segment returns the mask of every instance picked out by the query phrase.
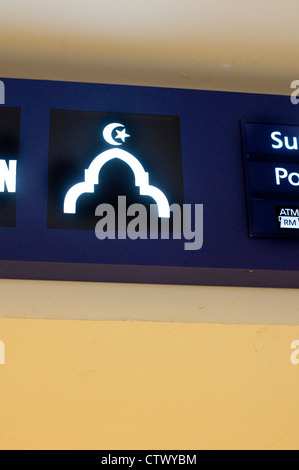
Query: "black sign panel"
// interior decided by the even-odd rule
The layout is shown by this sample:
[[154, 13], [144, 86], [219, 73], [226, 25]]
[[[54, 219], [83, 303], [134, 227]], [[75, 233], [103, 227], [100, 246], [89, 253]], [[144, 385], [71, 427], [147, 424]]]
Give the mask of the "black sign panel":
[[268, 158], [273, 159], [282, 157], [282, 161], [288, 161], [293, 159], [299, 161], [299, 126], [272, 124], [267, 124], [245, 123], [245, 139], [246, 151], [249, 157], [253, 157], [257, 154], [259, 159]]
[[258, 237], [299, 238], [299, 219], [297, 215], [299, 206], [299, 126], [271, 124], [244, 123], [242, 127], [243, 132], [244, 164], [247, 194], [249, 229], [250, 236]]
[[[48, 200], [48, 228], [61, 229], [94, 230], [97, 220], [95, 213], [96, 206], [101, 203], [110, 204], [117, 212], [119, 195], [125, 196], [127, 205], [138, 203], [143, 204], [148, 210], [153, 201], [152, 197], [140, 195], [140, 188], [134, 184], [136, 176], [128, 164], [121, 160], [121, 156], [137, 160], [148, 174], [149, 183], [159, 188], [167, 198], [170, 205], [176, 203], [183, 206], [184, 198], [179, 116], [149, 115], [59, 110], [51, 110], [50, 118]], [[70, 213], [64, 207], [68, 191], [77, 184], [85, 181], [85, 175], [89, 168], [94, 167], [96, 159], [107, 158], [107, 162], [94, 176], [94, 184], [90, 191], [82, 194], [76, 202], [76, 213]], [[120, 158], [113, 158], [116, 154]]]

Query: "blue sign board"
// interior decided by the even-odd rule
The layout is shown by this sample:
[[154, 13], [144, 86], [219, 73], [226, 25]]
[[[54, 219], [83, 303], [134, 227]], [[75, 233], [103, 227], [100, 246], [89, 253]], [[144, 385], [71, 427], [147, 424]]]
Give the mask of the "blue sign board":
[[280, 96], [128, 86], [3, 79], [0, 87], [5, 91], [5, 99], [0, 104], [0, 277], [6, 278], [171, 284], [290, 287], [299, 287], [298, 257], [299, 217], [299, 109], [285, 96]]

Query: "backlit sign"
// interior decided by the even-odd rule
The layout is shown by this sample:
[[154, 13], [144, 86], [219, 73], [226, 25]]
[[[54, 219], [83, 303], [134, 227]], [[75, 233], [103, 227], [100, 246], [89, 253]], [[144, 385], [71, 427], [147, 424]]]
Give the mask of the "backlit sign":
[[170, 205], [176, 203], [182, 206], [184, 201], [180, 122], [177, 116], [152, 115], [60, 110], [50, 110], [50, 129], [48, 162], [49, 166], [48, 185], [48, 228], [57, 229], [94, 229], [97, 219], [94, 210], [100, 202], [110, 204], [116, 209], [118, 205], [118, 196], [126, 196], [128, 205], [139, 203], [144, 205], [149, 209], [152, 204], [156, 205], [160, 218], [170, 218]]
[[244, 164], [247, 192], [249, 232], [252, 237], [299, 238], [299, 222], [298, 207], [293, 205], [299, 202], [299, 148], [298, 144], [299, 134], [299, 126], [256, 123], [243, 123], [243, 138]]
[[296, 256], [299, 234], [299, 112], [287, 96], [221, 92], [28, 80], [2, 79], [0, 83], [0, 278], [172, 284], [289, 287], [299, 288], [298, 260]]
[[[117, 158], [128, 165], [134, 173], [135, 181], [135, 186], [139, 187], [140, 195], [150, 197], [156, 202], [159, 218], [170, 218], [170, 209], [168, 201], [164, 193], [159, 188], [149, 185], [149, 175], [144, 169], [142, 165], [138, 159], [130, 153], [124, 150], [114, 148], [105, 151], [95, 157], [89, 166], [85, 171], [84, 181], [76, 184], [69, 189], [65, 197], [63, 210], [65, 214], [76, 214], [76, 207], [78, 198], [87, 193], [94, 193], [96, 184], [99, 184], [101, 170], [105, 164]], [[115, 128], [118, 134], [114, 139], [121, 139], [123, 143], [129, 135], [125, 133], [125, 129], [121, 131], [117, 131], [117, 127], [125, 127], [121, 124], [113, 123], [108, 125], [104, 128], [103, 135], [105, 141], [113, 146], [117, 146], [122, 144], [112, 138], [112, 132]]]

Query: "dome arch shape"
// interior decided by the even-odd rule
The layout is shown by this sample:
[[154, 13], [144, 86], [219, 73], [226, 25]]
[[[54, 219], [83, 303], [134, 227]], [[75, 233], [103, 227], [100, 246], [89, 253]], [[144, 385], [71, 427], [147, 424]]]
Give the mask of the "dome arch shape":
[[160, 218], [170, 218], [170, 208], [169, 203], [164, 193], [158, 188], [149, 184], [149, 176], [138, 159], [128, 152], [122, 149], [114, 148], [103, 152], [94, 158], [94, 159], [85, 171], [84, 177], [84, 181], [76, 184], [69, 189], [65, 197], [63, 210], [65, 214], [76, 214], [77, 201], [80, 196], [86, 193], [90, 194], [94, 193], [95, 185], [99, 184], [99, 179], [100, 171], [106, 163], [114, 159], [119, 159], [129, 165], [133, 172], [135, 177], [135, 186], [139, 187], [140, 195], [152, 197], [156, 203], [158, 208], [158, 214]]

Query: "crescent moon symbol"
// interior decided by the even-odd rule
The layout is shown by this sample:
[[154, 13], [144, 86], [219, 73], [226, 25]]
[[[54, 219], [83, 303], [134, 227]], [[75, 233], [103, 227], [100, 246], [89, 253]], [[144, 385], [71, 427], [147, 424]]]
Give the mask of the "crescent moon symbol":
[[103, 136], [107, 143], [108, 143], [115, 146], [115, 145], [120, 146], [118, 145], [123, 145], [119, 142], [117, 142], [113, 139], [112, 134], [113, 130], [117, 128], [118, 127], [124, 127], [124, 125], [117, 123], [113, 123], [106, 126], [103, 131]]

